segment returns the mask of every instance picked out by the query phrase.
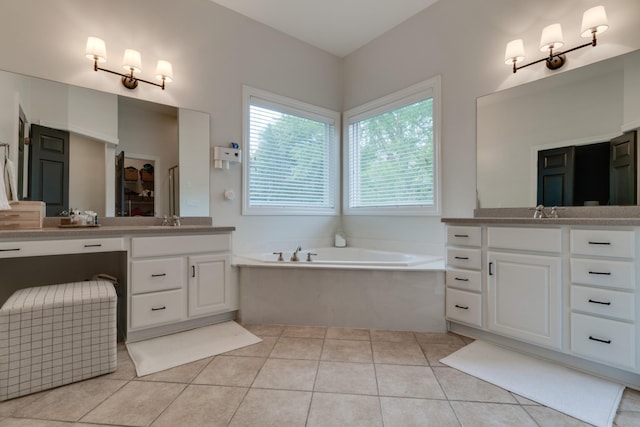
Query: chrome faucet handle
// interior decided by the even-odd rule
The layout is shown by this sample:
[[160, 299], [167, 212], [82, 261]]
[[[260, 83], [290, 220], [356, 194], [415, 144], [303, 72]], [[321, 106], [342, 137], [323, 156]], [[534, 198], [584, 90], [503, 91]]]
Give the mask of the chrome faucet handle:
[[181, 226], [180, 217], [176, 215], [173, 215], [172, 220], [172, 225], [175, 226]]
[[550, 214], [549, 212], [548, 218], [556, 219], [559, 217], [558, 212], [557, 213], [558, 207], [557, 206], [553, 206], [551, 209]]
[[313, 261], [312, 260], [311, 256], [317, 256], [317, 253], [313, 253], [309, 252], [308, 251], [306, 261], [309, 262]]
[[166, 215], [164, 215], [163, 218], [161, 225], [162, 226], [168, 226], [170, 224], [168, 219]]
[[545, 209], [544, 205], [540, 204], [534, 208], [535, 211], [533, 217], [535, 219], [546, 218], [547, 216], [544, 210]]
[[293, 251], [292, 257], [291, 255], [290, 261], [294, 261], [295, 262], [299, 261], [298, 252], [299, 251], [295, 251], [294, 253]]
[[277, 261], [284, 261], [283, 252], [273, 252], [274, 255], [279, 255]]

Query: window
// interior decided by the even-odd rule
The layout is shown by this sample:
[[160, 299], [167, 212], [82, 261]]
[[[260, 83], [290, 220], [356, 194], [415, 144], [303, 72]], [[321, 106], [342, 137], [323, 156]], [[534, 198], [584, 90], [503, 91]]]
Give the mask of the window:
[[243, 214], [261, 215], [337, 215], [339, 211], [337, 189], [338, 175], [339, 113], [245, 86], [243, 90], [244, 126], [244, 147]]
[[344, 117], [345, 164], [344, 169], [344, 213], [354, 215], [439, 215], [439, 140], [440, 80], [438, 76], [396, 93], [347, 111]]

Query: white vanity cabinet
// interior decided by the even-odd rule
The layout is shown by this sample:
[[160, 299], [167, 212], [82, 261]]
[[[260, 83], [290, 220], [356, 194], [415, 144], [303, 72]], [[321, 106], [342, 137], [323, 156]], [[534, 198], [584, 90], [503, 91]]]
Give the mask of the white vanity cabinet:
[[570, 233], [571, 251], [571, 282], [570, 286], [571, 326], [571, 353], [597, 361], [628, 368], [636, 368], [636, 273], [635, 246], [637, 230], [610, 230], [572, 229]]
[[482, 323], [482, 276], [481, 269], [482, 265], [481, 242], [482, 233], [480, 226], [447, 226], [447, 263], [445, 279], [446, 286], [445, 311], [447, 319], [481, 327]]
[[562, 295], [561, 258], [561, 229], [553, 229], [502, 227], [488, 227], [488, 251], [487, 255], [488, 269], [487, 292], [488, 318], [488, 329], [495, 332], [525, 341], [557, 349], [561, 349], [561, 299]]

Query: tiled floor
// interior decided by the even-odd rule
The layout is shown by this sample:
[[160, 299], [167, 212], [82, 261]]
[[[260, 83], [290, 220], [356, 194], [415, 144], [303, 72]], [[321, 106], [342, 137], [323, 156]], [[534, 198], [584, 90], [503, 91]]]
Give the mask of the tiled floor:
[[[270, 325], [247, 325], [248, 329], [264, 339], [262, 343], [137, 379], [133, 365], [124, 347], [118, 349], [118, 369], [115, 373], [32, 395], [0, 403], [0, 426], [124, 425], [129, 426], [275, 426], [279, 427], [294, 426], [422, 426], [582, 426], [586, 424], [441, 364], [437, 360], [465, 345], [468, 339], [452, 334], [435, 334]], [[626, 390], [616, 418], [615, 426], [640, 426], [640, 391]]]

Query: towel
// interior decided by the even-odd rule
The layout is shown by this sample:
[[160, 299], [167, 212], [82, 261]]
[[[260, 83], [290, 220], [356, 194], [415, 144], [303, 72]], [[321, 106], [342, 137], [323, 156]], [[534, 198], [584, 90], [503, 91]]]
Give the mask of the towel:
[[10, 197], [14, 202], [19, 200], [16, 182], [16, 170], [13, 161], [7, 157], [5, 164], [6, 173], [9, 186]]
[[6, 189], [5, 178], [5, 161], [0, 161], [0, 210], [10, 210], [11, 208], [8, 201]]

